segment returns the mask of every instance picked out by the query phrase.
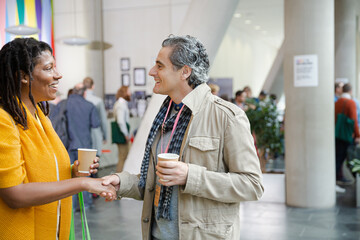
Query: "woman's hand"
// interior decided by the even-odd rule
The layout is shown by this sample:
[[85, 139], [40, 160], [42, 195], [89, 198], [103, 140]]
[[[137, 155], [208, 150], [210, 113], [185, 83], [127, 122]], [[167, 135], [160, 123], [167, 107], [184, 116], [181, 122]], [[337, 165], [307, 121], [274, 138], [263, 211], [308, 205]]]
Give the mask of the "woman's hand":
[[75, 161], [72, 167], [72, 177], [83, 177], [90, 176], [92, 174], [96, 174], [98, 172], [99, 162], [99, 158], [97, 157], [93, 160], [93, 164], [90, 167], [90, 173], [82, 173], [78, 172], [78, 168], [79, 162], [78, 160]]
[[110, 184], [108, 185], [103, 185], [103, 179], [97, 178], [84, 178], [84, 182], [83, 183], [86, 190], [87, 191], [91, 193], [94, 193], [98, 195], [102, 194], [106, 199], [107, 201], [111, 201], [116, 199], [116, 190], [114, 186]]

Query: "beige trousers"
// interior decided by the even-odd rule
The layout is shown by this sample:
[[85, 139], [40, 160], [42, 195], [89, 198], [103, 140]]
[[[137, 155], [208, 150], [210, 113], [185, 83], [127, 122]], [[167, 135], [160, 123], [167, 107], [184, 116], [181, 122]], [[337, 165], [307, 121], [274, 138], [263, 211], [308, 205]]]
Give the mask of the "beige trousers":
[[130, 146], [130, 144], [129, 142], [125, 144], [117, 144], [118, 148], [118, 161], [116, 169], [117, 174], [118, 173], [123, 171], [124, 164], [128, 154]]

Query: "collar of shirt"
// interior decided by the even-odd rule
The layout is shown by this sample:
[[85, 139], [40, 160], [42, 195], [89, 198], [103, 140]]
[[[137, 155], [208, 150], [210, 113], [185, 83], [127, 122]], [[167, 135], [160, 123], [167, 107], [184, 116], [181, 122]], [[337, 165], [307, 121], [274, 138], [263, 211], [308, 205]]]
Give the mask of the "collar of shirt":
[[351, 95], [348, 93], [344, 93], [340, 96], [343, 98], [351, 99]]

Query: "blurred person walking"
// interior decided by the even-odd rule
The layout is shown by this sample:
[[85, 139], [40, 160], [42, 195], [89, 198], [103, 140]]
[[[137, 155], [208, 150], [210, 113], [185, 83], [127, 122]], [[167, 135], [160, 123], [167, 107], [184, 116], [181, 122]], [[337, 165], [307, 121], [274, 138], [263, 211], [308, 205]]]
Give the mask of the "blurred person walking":
[[334, 102], [336, 102], [341, 96], [343, 91], [342, 90], [342, 89], [344, 85], [342, 82], [336, 82], [334, 86], [335, 93], [334, 96]]
[[352, 99], [352, 88], [350, 84], [344, 84], [341, 97], [335, 102], [335, 124], [337, 129], [340, 123], [338, 121], [340, 114], [344, 115], [349, 119], [353, 121], [352, 130], [349, 137], [346, 139], [339, 135], [345, 132], [339, 133], [336, 137], [336, 177], [337, 183], [341, 184], [345, 184], [349, 181], [343, 177], [343, 171], [342, 167], [344, 162], [347, 157], [347, 153], [348, 147], [353, 143], [353, 138], [357, 144], [360, 140], [360, 136], [358, 122], [356, 104]]
[[212, 84], [208, 84], [211, 90], [211, 93], [214, 95], [218, 96], [220, 89], [220, 87], [216, 84], [210, 83]]
[[247, 93], [245, 91], [241, 90], [240, 90], [235, 93], [235, 95], [234, 104], [240, 108], [244, 111], [247, 111], [248, 110], [248, 106], [246, 104]]
[[[100, 122], [97, 110], [93, 104], [85, 99], [84, 96], [86, 88], [83, 83], [78, 83], [73, 89], [72, 94], [68, 98], [66, 104], [66, 115], [68, 122], [68, 128], [69, 144], [68, 151], [70, 158], [72, 164], [78, 157], [78, 148], [84, 148], [91, 149], [92, 147], [91, 129], [100, 127]], [[92, 207], [92, 195], [88, 192], [83, 192], [85, 208], [89, 208]], [[74, 194], [74, 207], [77, 211], [79, 208], [77, 200], [78, 196]]]
[[86, 77], [83, 81], [83, 83], [86, 89], [85, 94], [85, 99], [90, 102], [95, 106], [99, 116], [100, 120], [100, 126], [96, 128], [91, 128], [91, 132], [92, 146], [93, 149], [97, 149], [97, 156], [101, 157], [103, 143], [106, 143], [107, 137], [107, 117], [104, 102], [101, 98], [95, 95], [94, 94], [95, 85], [93, 79], [89, 77]]
[[115, 116], [115, 119], [121, 131], [125, 138], [124, 143], [117, 143], [118, 151], [118, 162], [116, 168], [116, 172], [122, 172], [129, 150], [130, 146], [130, 124], [129, 126], [130, 115], [128, 105], [128, 103], [131, 99], [131, 92], [129, 86], [122, 86], [117, 92], [116, 97], [116, 101], [114, 105], [113, 111]]

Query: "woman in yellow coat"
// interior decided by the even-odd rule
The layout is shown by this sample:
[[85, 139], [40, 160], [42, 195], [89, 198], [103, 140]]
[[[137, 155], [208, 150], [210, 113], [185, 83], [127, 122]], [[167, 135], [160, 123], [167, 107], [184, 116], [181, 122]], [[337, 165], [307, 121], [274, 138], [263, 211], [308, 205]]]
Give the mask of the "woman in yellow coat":
[[[70, 161], [66, 150], [53, 128], [50, 121], [46, 116], [49, 108], [46, 101], [55, 99], [58, 85], [62, 76], [57, 70], [51, 47], [47, 44], [31, 38], [19, 38], [8, 43], [0, 50], [0, 239], [69, 239], [72, 203], [71, 195], [83, 191], [87, 191], [98, 194], [104, 191], [110, 194], [109, 200], [116, 195], [113, 187], [102, 186], [101, 179], [78, 177], [88, 175], [77, 173], [77, 163], [75, 163], [71, 172]], [[95, 173], [98, 167], [97, 158], [91, 166], [90, 172]]]

